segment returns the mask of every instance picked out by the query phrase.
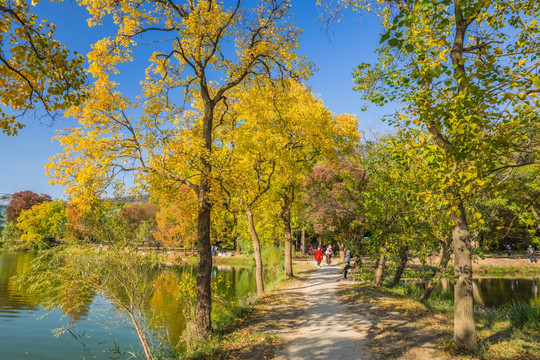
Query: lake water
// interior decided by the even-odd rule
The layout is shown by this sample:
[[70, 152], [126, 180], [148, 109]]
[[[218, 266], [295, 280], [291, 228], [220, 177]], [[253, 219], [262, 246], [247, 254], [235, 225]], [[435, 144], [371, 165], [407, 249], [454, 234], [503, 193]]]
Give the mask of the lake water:
[[[484, 307], [499, 307], [514, 302], [528, 303], [532, 300], [540, 300], [539, 287], [539, 278], [519, 278], [473, 278], [473, 299], [475, 304]], [[453, 286], [444, 278], [441, 282], [442, 288], [447, 291], [453, 291]]]
[[495, 307], [514, 302], [521, 302], [528, 303], [533, 299], [539, 299], [539, 279], [517, 278], [479, 278], [474, 280], [473, 285], [473, 296], [475, 304], [486, 307]]
[[[96, 296], [90, 299], [87, 304], [67, 314], [60, 310], [47, 311], [43, 308], [40, 294], [36, 294], [20, 288], [16, 281], [17, 275], [29, 270], [34, 256], [29, 253], [0, 253], [0, 360], [17, 360], [21, 359], [46, 360], [99, 359], [122, 358], [109, 352], [117, 349], [121, 352], [140, 349], [138, 338], [132, 328], [115, 310], [109, 299]], [[151, 280], [155, 290], [146, 305], [148, 325], [149, 329], [166, 328], [172, 341], [178, 341], [185, 327], [183, 310], [186, 306], [177, 294], [178, 284], [186, 273], [195, 274], [196, 268], [192, 266], [183, 267], [165, 267], [156, 271]], [[213, 271], [214, 285], [224, 302], [234, 302], [256, 291], [254, 276], [252, 269], [229, 267], [215, 267]], [[57, 337], [53, 336], [53, 330], [68, 325], [71, 330]]]

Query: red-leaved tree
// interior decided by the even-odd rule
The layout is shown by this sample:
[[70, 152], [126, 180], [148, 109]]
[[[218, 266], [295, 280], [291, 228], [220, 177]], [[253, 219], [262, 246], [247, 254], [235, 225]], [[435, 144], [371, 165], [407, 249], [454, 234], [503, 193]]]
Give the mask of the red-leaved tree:
[[361, 200], [363, 190], [367, 181], [366, 171], [350, 163], [340, 162], [339, 164], [314, 167], [312, 172], [305, 180], [306, 191], [303, 200], [304, 209], [302, 214], [307, 223], [312, 225], [315, 233], [329, 237], [337, 241], [340, 248], [340, 254], [343, 255], [346, 241], [352, 241], [363, 232], [363, 216]]
[[47, 194], [43, 194], [39, 195], [29, 190], [25, 190], [13, 194], [10, 203], [6, 209], [7, 222], [11, 222], [16, 221], [23, 210], [27, 210], [46, 201], [51, 201], [51, 197]]

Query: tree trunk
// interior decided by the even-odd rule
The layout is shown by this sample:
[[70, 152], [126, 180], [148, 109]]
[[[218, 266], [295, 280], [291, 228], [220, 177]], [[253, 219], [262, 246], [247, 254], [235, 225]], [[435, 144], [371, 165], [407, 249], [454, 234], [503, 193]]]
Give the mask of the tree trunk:
[[442, 249], [442, 253], [440, 261], [436, 271], [426, 286], [424, 294], [418, 299], [421, 301], [426, 301], [429, 297], [432, 292], [436, 287], [438, 283], [433, 279], [440, 279], [444, 271], [447, 267], [448, 263], [450, 259], [450, 249], [451, 241], [447, 240], [443, 240], [441, 243]]
[[302, 248], [304, 251], [304, 253], [308, 252], [306, 251], [305, 238], [305, 229], [306, 228], [302, 227], [301, 232], [301, 242]]
[[256, 269], [255, 273], [257, 289], [257, 295], [262, 296], [264, 292], [263, 275], [263, 265], [261, 253], [260, 242], [255, 227], [253, 219], [253, 214], [249, 207], [246, 211], [248, 221], [248, 225], [251, 237], [253, 242], [255, 262], [256, 264]]
[[400, 262], [396, 270], [395, 275], [393, 281], [394, 284], [398, 284], [406, 267], [408, 260], [408, 254], [407, 256], [408, 249], [405, 247], [401, 247], [399, 253], [400, 258]]
[[196, 326], [199, 339], [203, 338], [212, 330], [211, 315], [212, 298], [211, 295], [211, 282], [212, 260], [210, 236], [211, 205], [204, 196], [200, 196], [204, 202], [199, 209], [198, 217], [199, 261], [197, 276], [196, 280], [197, 288]]
[[[290, 217], [289, 220], [285, 222], [285, 249], [284, 253], [285, 259], [285, 273], [286, 277], [293, 277], [292, 256], [292, 236], [290, 222]], [[290, 214], [290, 208], [289, 210], [289, 216]]]
[[212, 171], [212, 166], [208, 159], [212, 152], [214, 104], [210, 98], [206, 87], [201, 87], [201, 93], [204, 103], [204, 108], [202, 138], [206, 152], [203, 153], [200, 158], [202, 169], [197, 193], [198, 197], [198, 218], [197, 233], [199, 250], [199, 262], [196, 280], [197, 292], [196, 321], [196, 331], [199, 339], [204, 338], [212, 329], [211, 315], [212, 303], [211, 285], [212, 265], [211, 241], [210, 237], [211, 217], [211, 210], [212, 206], [210, 198], [210, 186]]
[[386, 259], [386, 255], [385, 250], [386, 249], [382, 248], [377, 261], [376, 264], [375, 272], [373, 282], [374, 285], [377, 286], [380, 284], [384, 271]]
[[345, 242], [340, 240], [339, 242], [338, 240], [339, 252], [339, 256], [341, 262], [345, 261]]
[[288, 194], [284, 194], [283, 197], [282, 213], [281, 214], [284, 225], [285, 248], [284, 252], [285, 262], [285, 277], [293, 277], [292, 256], [292, 239], [291, 218], [292, 196], [290, 198]]
[[452, 229], [452, 236], [454, 244], [454, 251], [455, 255], [454, 264], [454, 293], [455, 297], [454, 304], [454, 336], [458, 344], [468, 349], [474, 349], [477, 345], [477, 336], [475, 328], [473, 313], [473, 294], [472, 271], [472, 263], [470, 238], [470, 234], [462, 201], [459, 200], [458, 210], [451, 214], [451, 219], [456, 223]]
[[235, 240], [236, 248], [236, 256], [240, 256], [241, 255], [240, 242], [238, 240], [238, 235]]

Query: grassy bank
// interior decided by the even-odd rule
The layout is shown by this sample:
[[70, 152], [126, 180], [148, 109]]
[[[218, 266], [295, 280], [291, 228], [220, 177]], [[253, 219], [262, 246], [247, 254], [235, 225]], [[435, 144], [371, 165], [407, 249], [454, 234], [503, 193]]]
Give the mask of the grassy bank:
[[520, 276], [525, 277], [532, 277], [540, 275], [540, 268], [532, 266], [504, 266], [484, 265], [474, 266], [473, 271], [474, 275], [482, 276], [499, 277], [516, 277]]
[[303, 263], [297, 263], [294, 268], [296, 274], [295, 278], [287, 279], [282, 275], [276, 282], [266, 287], [266, 294], [259, 298], [251, 298], [221, 314], [214, 319], [214, 332], [205, 340], [197, 344], [189, 350], [180, 354], [179, 358], [184, 360], [207, 359], [225, 360], [240, 359], [266, 360], [274, 358], [275, 352], [283, 342], [282, 338], [276, 334], [283, 330], [291, 327], [293, 322], [300, 318], [304, 310], [302, 301], [298, 301], [300, 294], [286, 290], [294, 283], [303, 280], [314, 268]]
[[366, 284], [355, 284], [340, 288], [340, 299], [349, 305], [349, 309], [368, 317], [372, 322], [370, 333], [369, 346], [372, 351], [383, 358], [410, 359], [408, 358], [453, 359], [540, 359], [540, 304], [513, 304], [500, 309], [486, 308], [488, 309], [476, 308], [474, 313], [480, 347], [474, 352], [462, 352], [453, 341], [453, 294], [437, 290], [425, 304], [416, 300], [421, 290], [410, 286], [399, 286], [391, 288], [376, 287]]

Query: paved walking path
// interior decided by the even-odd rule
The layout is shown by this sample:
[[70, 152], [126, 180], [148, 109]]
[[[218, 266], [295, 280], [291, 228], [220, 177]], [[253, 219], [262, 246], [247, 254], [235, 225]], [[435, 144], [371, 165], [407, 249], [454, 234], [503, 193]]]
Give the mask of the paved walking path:
[[331, 359], [335, 360], [344, 359], [371, 359], [375, 358], [367, 351], [366, 345], [367, 341], [367, 332], [371, 324], [367, 319], [360, 315], [348, 312], [338, 300], [336, 293], [339, 283], [342, 278], [341, 272], [342, 266], [323, 266], [306, 280], [293, 289], [302, 293], [307, 307], [303, 321], [297, 328], [292, 330], [284, 349], [276, 355], [275, 360], [295, 360], [304, 359], [314, 360]]

